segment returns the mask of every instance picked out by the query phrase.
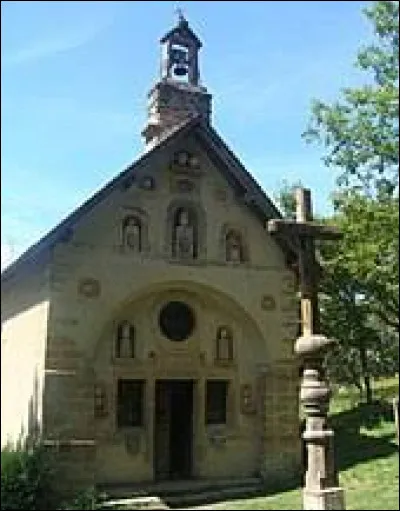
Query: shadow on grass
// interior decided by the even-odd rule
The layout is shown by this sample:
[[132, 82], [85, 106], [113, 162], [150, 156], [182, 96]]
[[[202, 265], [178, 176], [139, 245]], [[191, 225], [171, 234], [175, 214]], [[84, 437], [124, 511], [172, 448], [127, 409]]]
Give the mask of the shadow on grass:
[[167, 496], [163, 497], [163, 501], [167, 504], [170, 509], [182, 509], [199, 506], [204, 506], [218, 504], [223, 502], [236, 501], [243, 501], [260, 497], [260, 498], [271, 497], [278, 494], [297, 489], [300, 489], [300, 477], [294, 480], [272, 486], [269, 484], [264, 486], [262, 483], [257, 487], [251, 490], [237, 491], [237, 489], [233, 490], [225, 490], [211, 495], [203, 494], [205, 495], [198, 494], [195, 499], [191, 498], [189, 502], [184, 497], [172, 500]]
[[[359, 463], [388, 456], [398, 451], [398, 446], [394, 443], [395, 434], [392, 428], [388, 427], [388, 422], [394, 422], [392, 405], [381, 400], [370, 405], [361, 404], [351, 409], [334, 414], [330, 419], [330, 424], [334, 430], [335, 436], [336, 468], [340, 471], [353, 467]], [[200, 505], [211, 505], [224, 501], [248, 499], [258, 497], [268, 497], [300, 488], [302, 484], [302, 473], [296, 476], [288, 477], [284, 480], [269, 480], [267, 484], [254, 485], [252, 489], [246, 488], [225, 488], [219, 491], [215, 488], [207, 488], [195, 495], [184, 492], [180, 495], [172, 495], [167, 492], [159, 493], [155, 490], [152, 494], [159, 496], [164, 503], [172, 509], [180, 509]], [[369, 430], [377, 436], [368, 435], [361, 433], [361, 427]]]
[[[377, 401], [370, 404], [360, 404], [351, 409], [334, 414], [330, 419], [330, 425], [335, 433], [336, 468], [339, 472], [352, 467], [360, 463], [389, 456], [399, 450], [395, 442], [395, 432], [387, 425], [394, 422], [393, 411], [391, 404], [385, 401]], [[247, 499], [257, 497], [266, 497], [293, 490], [298, 489], [302, 486], [302, 474], [297, 477], [291, 477], [283, 481], [269, 481], [266, 485], [261, 485], [250, 492], [238, 493], [236, 489], [231, 495], [228, 490], [219, 496], [199, 495], [199, 499], [189, 505], [212, 504], [222, 501]], [[361, 432], [361, 428], [368, 430], [374, 435], [368, 435]], [[170, 506], [177, 508], [177, 501]]]
[[[361, 404], [352, 409], [337, 413], [331, 417], [330, 423], [335, 433], [335, 444], [336, 466], [339, 471], [349, 468], [361, 462], [365, 462], [374, 459], [385, 457], [399, 450], [395, 443], [395, 435], [394, 431], [386, 432], [387, 428], [382, 425], [386, 422], [394, 422], [392, 405], [384, 401], [377, 401], [370, 404]], [[359, 431], [362, 427], [375, 433], [376, 436], [364, 434]]]

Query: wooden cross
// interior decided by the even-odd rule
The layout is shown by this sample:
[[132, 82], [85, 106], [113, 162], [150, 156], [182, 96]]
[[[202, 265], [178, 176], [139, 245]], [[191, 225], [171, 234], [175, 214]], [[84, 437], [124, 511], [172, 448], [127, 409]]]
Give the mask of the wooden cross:
[[295, 192], [296, 202], [296, 220], [284, 219], [277, 219], [269, 220], [267, 226], [269, 232], [290, 240], [295, 247], [298, 256], [299, 266], [301, 304], [301, 313], [302, 335], [312, 335], [318, 333], [320, 329], [318, 303], [319, 269], [315, 254], [315, 239], [321, 239], [330, 240], [342, 238], [342, 234], [334, 227], [321, 224], [313, 223], [311, 196], [310, 190], [303, 188], [297, 188]]

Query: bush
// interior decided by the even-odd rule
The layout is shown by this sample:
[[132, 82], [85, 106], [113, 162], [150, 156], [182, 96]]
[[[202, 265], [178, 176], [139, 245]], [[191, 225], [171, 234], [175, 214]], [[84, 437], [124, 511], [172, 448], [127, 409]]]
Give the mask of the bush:
[[62, 495], [55, 491], [56, 486], [56, 470], [50, 453], [40, 444], [32, 448], [19, 446], [15, 448], [9, 447], [3, 448], [1, 454], [1, 510], [71, 510], [94, 510], [98, 508], [105, 495], [98, 493], [95, 488], [89, 488], [76, 494], [71, 499], [63, 500]]
[[53, 509], [56, 502], [56, 496], [53, 490], [54, 486], [53, 482], [54, 472], [48, 455], [42, 446], [38, 446], [28, 449], [20, 446], [16, 448], [7, 447], [1, 450], [1, 510], [44, 510]]
[[105, 500], [106, 496], [102, 494], [99, 494], [95, 488], [89, 488], [81, 492], [76, 495], [74, 499], [63, 504], [60, 509], [65, 510], [95, 510], [100, 508], [101, 501]]

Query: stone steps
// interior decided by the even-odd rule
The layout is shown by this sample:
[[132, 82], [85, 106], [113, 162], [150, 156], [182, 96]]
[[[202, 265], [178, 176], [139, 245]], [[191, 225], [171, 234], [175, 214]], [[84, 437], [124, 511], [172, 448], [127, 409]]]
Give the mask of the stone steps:
[[197, 509], [213, 509], [206, 504], [218, 501], [260, 494], [262, 490], [261, 481], [257, 478], [240, 478], [242, 479], [209, 480], [175, 481], [139, 486], [117, 485], [100, 488], [112, 498], [102, 505], [103, 510], [120, 509], [189, 509], [193, 506], [201, 506]]

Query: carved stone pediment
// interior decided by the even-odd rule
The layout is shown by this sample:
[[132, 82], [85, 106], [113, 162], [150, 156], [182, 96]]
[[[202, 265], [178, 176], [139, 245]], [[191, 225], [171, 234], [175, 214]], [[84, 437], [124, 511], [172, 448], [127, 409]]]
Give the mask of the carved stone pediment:
[[170, 188], [173, 193], [186, 194], [198, 193], [198, 183], [192, 179], [189, 179], [189, 175], [181, 175], [173, 175], [171, 181]]
[[175, 152], [169, 166], [170, 170], [174, 173], [194, 177], [200, 177], [202, 174], [201, 168], [200, 161], [199, 157], [193, 153], [183, 150]]

